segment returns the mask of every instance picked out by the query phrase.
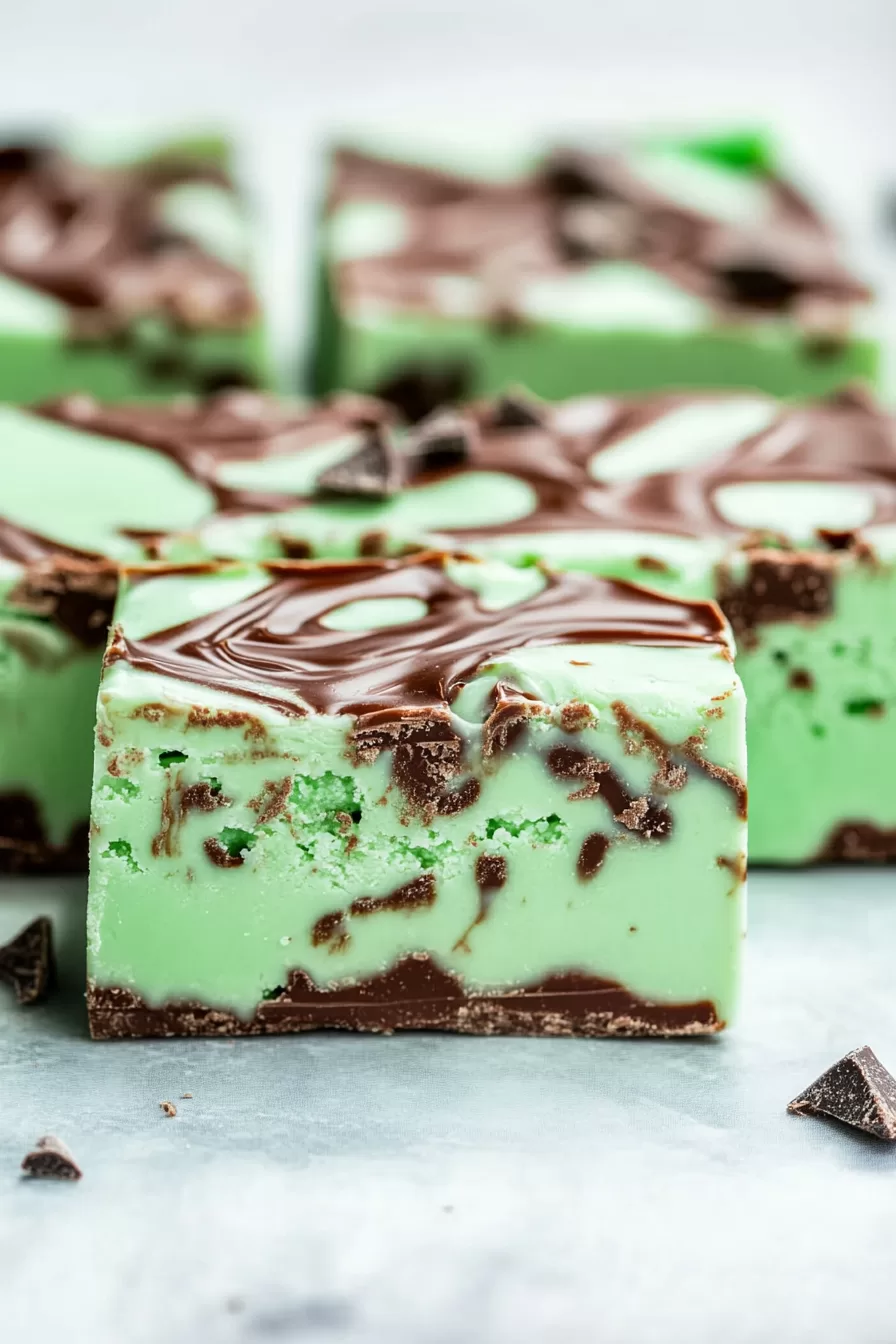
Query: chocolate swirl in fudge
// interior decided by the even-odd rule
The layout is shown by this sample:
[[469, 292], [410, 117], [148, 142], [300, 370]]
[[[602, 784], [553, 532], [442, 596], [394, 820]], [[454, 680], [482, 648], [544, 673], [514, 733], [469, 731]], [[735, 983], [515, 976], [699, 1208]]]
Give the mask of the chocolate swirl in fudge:
[[[475, 593], [451, 579], [444, 554], [431, 554], [408, 561], [342, 562], [274, 562], [270, 567], [274, 582], [235, 605], [135, 641], [116, 632], [106, 662], [124, 660], [138, 669], [248, 696], [291, 714], [304, 714], [301, 700], [321, 713], [373, 716], [394, 711], [426, 716], [445, 712], [457, 692], [489, 659], [521, 647], [583, 643], [624, 643], [684, 646], [709, 643], [728, 648], [724, 620], [713, 602], [671, 600], [623, 582], [572, 573], [548, 576], [541, 592], [499, 610], [482, 608]], [[411, 598], [424, 602], [426, 614], [406, 624], [362, 631], [331, 628], [324, 619], [334, 610], [353, 602]]]
[[405, 240], [388, 253], [344, 260], [335, 265], [339, 288], [348, 300], [383, 302], [408, 311], [439, 312], [439, 286], [443, 276], [473, 277], [479, 284], [482, 315], [500, 322], [513, 315], [519, 321], [518, 298], [525, 282], [605, 261], [638, 263], [663, 275], [685, 291], [711, 304], [723, 320], [733, 321], [771, 312], [789, 312], [808, 329], [837, 331], [852, 305], [867, 300], [870, 292], [839, 262], [835, 238], [802, 195], [768, 169], [756, 175], [767, 198], [767, 216], [757, 225], [734, 224], [688, 208], [638, 176], [623, 154], [564, 149], [551, 153], [527, 175], [506, 182], [486, 181], [410, 163], [397, 162], [345, 148], [336, 151], [328, 204], [330, 213], [350, 202], [381, 201], [401, 209], [407, 222]]
[[215, 162], [190, 155], [166, 155], [124, 167], [99, 167], [76, 161], [60, 149], [41, 143], [0, 146], [0, 273], [55, 298], [69, 307], [74, 336], [107, 337], [126, 331], [135, 319], [161, 316], [184, 330], [243, 329], [255, 322], [258, 307], [246, 274], [209, 253], [191, 236], [165, 223], [162, 210], [163, 193], [180, 184], [210, 182], [230, 190], [229, 178]]

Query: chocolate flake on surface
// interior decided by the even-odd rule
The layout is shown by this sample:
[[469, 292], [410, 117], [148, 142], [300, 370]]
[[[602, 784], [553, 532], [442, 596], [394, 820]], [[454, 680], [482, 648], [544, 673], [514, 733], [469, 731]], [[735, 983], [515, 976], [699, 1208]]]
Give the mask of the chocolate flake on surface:
[[788, 1111], [795, 1114], [818, 1114], [830, 1117], [880, 1139], [890, 1142], [896, 1141], [896, 1079], [886, 1070], [872, 1050], [867, 1045], [850, 1052], [824, 1073], [808, 1088], [788, 1104]]
[[33, 1150], [28, 1153], [22, 1161], [21, 1168], [26, 1175], [32, 1178], [43, 1179], [80, 1180], [82, 1176], [82, 1172], [69, 1149], [61, 1140], [51, 1135], [46, 1135], [38, 1140]]
[[171, 1118], [176, 1117], [177, 1111], [175, 1104], [172, 1102], [167, 1100], [159, 1103], [160, 1108], [166, 1117]]
[[0, 948], [0, 980], [11, 986], [19, 1004], [25, 1005], [43, 1001], [55, 983], [55, 963], [53, 951], [52, 928], [50, 919], [42, 915], [30, 923], [14, 938]]
[[91, 1031], [95, 1039], [138, 1037], [256, 1035], [330, 1028], [390, 1033], [398, 1029], [439, 1030], [484, 1035], [619, 1036], [687, 1036], [712, 1034], [725, 1027], [712, 1002], [662, 1003], [643, 999], [618, 983], [576, 971], [550, 975], [536, 982], [493, 992], [468, 991], [459, 976], [442, 968], [428, 953], [408, 954], [389, 969], [366, 980], [321, 988], [302, 971], [292, 971], [286, 989], [275, 998], [261, 1001], [253, 1017], [245, 1021], [224, 1010], [190, 1002], [151, 1007], [126, 988], [89, 986], [88, 1001]]

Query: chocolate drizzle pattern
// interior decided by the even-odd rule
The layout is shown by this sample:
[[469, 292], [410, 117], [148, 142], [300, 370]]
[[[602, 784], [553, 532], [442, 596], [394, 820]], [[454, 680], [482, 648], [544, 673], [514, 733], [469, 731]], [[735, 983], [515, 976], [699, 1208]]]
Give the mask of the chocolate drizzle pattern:
[[[863, 487], [873, 502], [872, 524], [896, 522], [896, 422], [859, 389], [850, 389], [815, 404], [784, 407], [767, 428], [690, 466], [612, 483], [601, 483], [590, 474], [589, 463], [599, 464], [600, 454], [679, 409], [724, 398], [665, 395], [628, 401], [599, 398], [579, 402], [576, 418], [586, 425], [590, 415], [594, 427], [570, 432], [564, 429], [572, 402], [548, 408], [545, 426], [505, 431], [489, 430], [489, 407], [476, 408], [481, 431], [462, 470], [503, 472], [528, 484], [534, 494], [535, 506], [522, 518], [483, 527], [449, 529], [459, 543], [496, 535], [523, 535], [554, 531], [627, 530], [691, 537], [718, 536], [738, 543], [751, 540], [745, 529], [723, 517], [715, 498], [723, 486], [751, 483], [818, 482]], [[818, 533], [823, 549], [844, 550], [850, 538], [840, 533]], [[429, 473], [413, 484], [426, 484], [435, 478]]]
[[194, 238], [166, 223], [163, 210], [165, 192], [183, 184], [211, 183], [225, 190], [233, 190], [227, 175], [215, 161], [188, 154], [167, 154], [125, 167], [98, 167], [74, 160], [60, 149], [45, 143], [0, 146], [0, 272], [61, 301], [71, 310], [73, 334], [107, 338], [128, 329], [137, 318], [163, 317], [182, 329], [243, 329], [256, 319], [256, 302], [246, 274], [206, 251]]
[[[456, 693], [486, 662], [510, 650], [534, 645], [619, 642], [684, 646], [706, 644], [727, 647], [723, 619], [713, 603], [671, 600], [629, 584], [575, 573], [548, 576], [540, 593], [497, 611], [482, 608], [475, 593], [450, 578], [447, 557], [436, 553], [409, 560], [334, 563], [282, 562], [271, 566], [272, 582], [257, 593], [228, 608], [133, 641], [119, 630], [111, 642], [106, 661], [125, 660], [138, 669], [249, 696], [290, 714], [304, 714], [303, 702], [319, 712], [359, 715], [359, 729], [375, 729], [399, 715], [408, 722], [446, 714]], [[414, 597], [426, 605], [426, 613], [409, 624], [362, 631], [333, 629], [322, 622], [328, 613], [351, 602]]]
[[227, 511], [268, 511], [296, 507], [296, 496], [227, 486], [220, 478], [220, 466], [229, 463], [298, 455], [307, 449], [346, 437], [362, 436], [373, 428], [387, 425], [393, 413], [382, 403], [368, 397], [340, 393], [323, 402], [304, 405], [281, 401], [272, 395], [234, 389], [200, 401], [169, 402], [165, 405], [104, 405], [86, 396], [73, 396], [42, 405], [37, 412], [45, 417], [78, 430], [147, 447], [172, 459], [186, 475], [206, 487], [215, 498], [218, 508]]
[[686, 207], [641, 178], [624, 154], [561, 149], [547, 155], [529, 174], [509, 181], [488, 181], [343, 148], [334, 154], [328, 209], [331, 213], [349, 202], [378, 201], [401, 208], [407, 224], [404, 242], [388, 253], [342, 261], [335, 266], [336, 282], [343, 304], [373, 300], [404, 310], [440, 312], [439, 283], [444, 275], [469, 277], [477, 283], [480, 315], [501, 322], [517, 312], [520, 294], [528, 280], [562, 274], [603, 261], [631, 261], [663, 274], [681, 288], [710, 303], [723, 320], [738, 321], [771, 311], [791, 313], [810, 330], [817, 329], [821, 315], [834, 331], [847, 325], [850, 306], [869, 297], [867, 289], [840, 262], [836, 240], [801, 193], [768, 170], [753, 174], [766, 199], [765, 217], [758, 223], [733, 224]]

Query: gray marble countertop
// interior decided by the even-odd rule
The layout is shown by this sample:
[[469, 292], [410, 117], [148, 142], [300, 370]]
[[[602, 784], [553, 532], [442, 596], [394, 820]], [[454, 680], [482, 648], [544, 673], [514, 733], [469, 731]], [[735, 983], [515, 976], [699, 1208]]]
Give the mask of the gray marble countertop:
[[[107, 1344], [286, 1341], [356, 1344], [516, 1344], [525, 1341], [766, 1344], [774, 1340], [887, 1344], [891, 1340], [896, 1150], [832, 1123], [786, 1115], [786, 1102], [840, 1055], [865, 1042], [896, 1069], [896, 879], [890, 871], [796, 873], [751, 877], [752, 918], [743, 1009], [737, 1026], [723, 1039], [685, 1042], [605, 1042], [320, 1035], [273, 1040], [93, 1044], [87, 1039], [82, 993], [82, 888], [78, 882], [4, 883], [0, 939], [42, 910], [54, 914], [62, 942], [63, 980], [59, 995], [42, 1007], [16, 1010], [5, 993], [0, 1004], [0, 1289], [4, 1341]], [[78, 1185], [20, 1180], [20, 1157], [47, 1130], [67, 1140], [86, 1174]], [[176, 1101], [178, 1117], [166, 1119], [158, 1103]]]

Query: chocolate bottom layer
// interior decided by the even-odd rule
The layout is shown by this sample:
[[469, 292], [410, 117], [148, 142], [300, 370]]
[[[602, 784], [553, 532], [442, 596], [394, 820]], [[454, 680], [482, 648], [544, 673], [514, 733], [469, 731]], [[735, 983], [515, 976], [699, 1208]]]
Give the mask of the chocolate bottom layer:
[[833, 830], [816, 857], [816, 862], [850, 862], [879, 863], [896, 862], [896, 829], [881, 828], [871, 823], [855, 821], [842, 823]]
[[322, 990], [301, 971], [292, 971], [287, 987], [261, 1002], [250, 1020], [244, 1020], [231, 1013], [192, 1002], [171, 1002], [153, 1008], [128, 989], [92, 986], [87, 990], [90, 1025], [94, 1039], [220, 1035], [259, 1035], [333, 1028], [390, 1034], [399, 1029], [433, 1030], [488, 1035], [603, 1036], [675, 1036], [711, 1034], [724, 1028], [711, 1002], [660, 1004], [637, 996], [617, 983], [578, 972], [559, 973], [519, 990], [490, 994], [466, 994], [460, 979], [438, 967], [425, 953], [405, 957], [389, 971], [353, 985]]
[[49, 843], [45, 834], [39, 809], [32, 798], [22, 793], [0, 793], [0, 874], [27, 873], [57, 874], [86, 872], [88, 853], [88, 820], [74, 827], [64, 846], [55, 846]]

